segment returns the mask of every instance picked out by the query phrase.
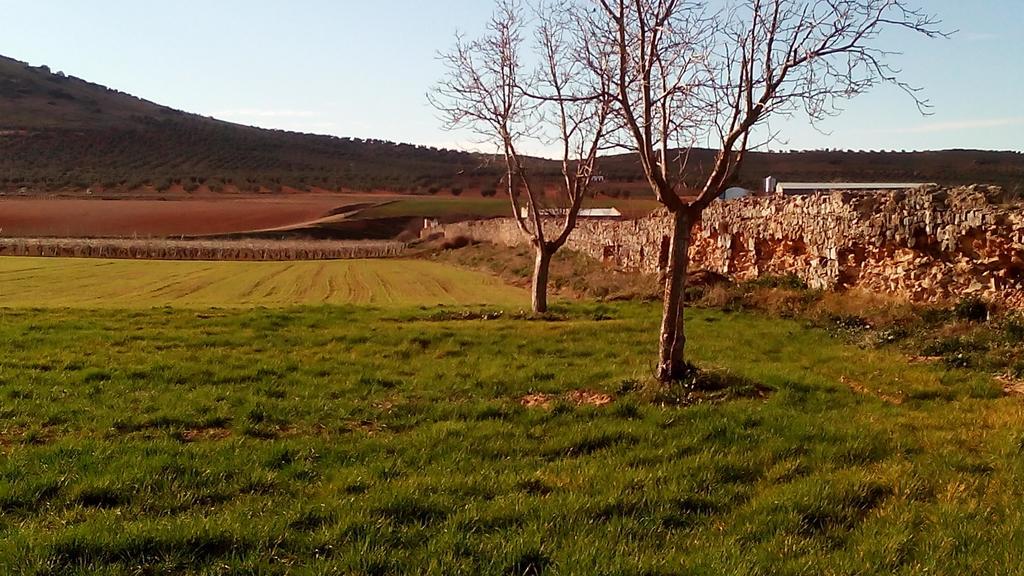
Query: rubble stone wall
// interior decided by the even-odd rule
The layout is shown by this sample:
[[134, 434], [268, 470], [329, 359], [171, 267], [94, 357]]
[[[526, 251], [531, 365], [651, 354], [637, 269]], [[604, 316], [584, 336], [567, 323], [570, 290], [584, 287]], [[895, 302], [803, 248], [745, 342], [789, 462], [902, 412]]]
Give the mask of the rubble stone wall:
[[[858, 288], [901, 296], [917, 301], [943, 301], [972, 295], [1024, 308], [1024, 207], [1005, 205], [1001, 189], [975, 186], [955, 189], [934, 188], [897, 192], [841, 192], [803, 196], [752, 197], [713, 203], [693, 230], [691, 252], [692, 269], [704, 268], [742, 281], [770, 275], [796, 275], [813, 288], [828, 289]], [[671, 218], [664, 211], [638, 221], [582, 221], [566, 246], [623, 269], [658, 273], [666, 261]], [[511, 218], [452, 224], [424, 231], [516, 246], [527, 242]]]

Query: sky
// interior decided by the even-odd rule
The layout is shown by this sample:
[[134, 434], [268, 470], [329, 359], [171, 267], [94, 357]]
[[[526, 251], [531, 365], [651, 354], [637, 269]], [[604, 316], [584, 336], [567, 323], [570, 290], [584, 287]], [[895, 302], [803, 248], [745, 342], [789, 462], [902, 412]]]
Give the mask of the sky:
[[[425, 95], [444, 72], [436, 53], [452, 46], [455, 32], [479, 33], [493, 8], [489, 0], [181, 0], [162, 2], [125, 0], [0, 0], [0, 54], [60, 71], [178, 109], [248, 125], [350, 137], [371, 138], [458, 149], [485, 150], [471, 134], [445, 131]], [[800, 116], [771, 123], [783, 138], [772, 149], [927, 150], [965, 148], [1024, 151], [1024, 0], [918, 0], [918, 4], [940, 15], [946, 29], [958, 31], [951, 40], [930, 40], [903, 33], [885, 36], [886, 47], [903, 53], [893, 59], [909, 83], [921, 87], [933, 106], [933, 114], [923, 118], [910, 98], [894, 87], [883, 87], [846, 104], [844, 113], [813, 128]]]

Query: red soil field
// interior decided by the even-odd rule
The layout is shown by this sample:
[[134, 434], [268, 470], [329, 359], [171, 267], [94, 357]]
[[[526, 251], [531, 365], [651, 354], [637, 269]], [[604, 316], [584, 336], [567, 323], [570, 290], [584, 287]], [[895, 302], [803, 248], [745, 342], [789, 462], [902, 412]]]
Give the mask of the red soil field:
[[104, 199], [69, 198], [36, 198], [13, 197], [0, 198], [0, 236], [9, 237], [168, 237], [234, 233], [282, 227], [316, 220], [341, 207], [361, 202], [389, 200], [386, 195], [306, 194], [302, 195], [160, 198]]

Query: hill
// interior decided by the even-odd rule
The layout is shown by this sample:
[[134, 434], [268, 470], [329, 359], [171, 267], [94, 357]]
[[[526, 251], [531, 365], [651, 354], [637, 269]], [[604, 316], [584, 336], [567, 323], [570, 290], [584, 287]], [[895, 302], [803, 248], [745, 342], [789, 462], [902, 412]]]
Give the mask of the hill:
[[[286, 132], [249, 127], [179, 111], [74, 77], [0, 56], [0, 190], [34, 193], [98, 188], [110, 193], [183, 188], [187, 193], [201, 189], [273, 192], [317, 189], [363, 191], [379, 190], [423, 194], [469, 190], [493, 193], [501, 177], [501, 166], [491, 156], [398, 143]], [[923, 152], [814, 152], [752, 153], [738, 183], [755, 189], [767, 174], [786, 180], [893, 180], [932, 181], [943, 184], [994, 183], [1024, 194], [1024, 154], [1009, 152], [963, 151]], [[634, 156], [625, 155], [605, 158], [600, 167], [607, 180], [600, 190], [608, 195], [649, 195]], [[555, 178], [559, 167], [555, 162], [533, 159], [532, 173], [542, 180]], [[711, 164], [712, 152], [697, 149], [690, 160], [698, 170]]]
[[204, 185], [216, 191], [227, 186], [249, 191], [279, 191], [281, 187], [425, 192], [464, 187], [493, 187], [499, 173], [490, 158], [469, 153], [373, 140], [350, 139], [253, 128], [178, 111], [69, 76], [0, 56], [0, 187], [51, 190], [97, 186], [108, 189], [131, 190], [150, 185], [162, 191], [178, 184], [188, 190]]

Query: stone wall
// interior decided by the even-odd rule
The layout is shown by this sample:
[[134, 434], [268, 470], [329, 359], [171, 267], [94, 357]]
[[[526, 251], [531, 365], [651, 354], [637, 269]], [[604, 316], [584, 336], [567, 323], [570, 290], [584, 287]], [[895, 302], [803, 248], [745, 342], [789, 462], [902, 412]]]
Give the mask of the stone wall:
[[[741, 280], [770, 275], [796, 275], [812, 287], [823, 289], [859, 288], [906, 297], [916, 301], [940, 301], [974, 295], [1024, 308], [1024, 207], [1003, 205], [1001, 189], [976, 186], [956, 189], [929, 188], [903, 192], [838, 192], [825, 195], [753, 197], [715, 203], [706, 210], [693, 234], [691, 251], [692, 267], [708, 269]], [[623, 269], [658, 273], [665, 263], [671, 221], [665, 212], [635, 221], [583, 221], [570, 238], [568, 247]], [[526, 242], [511, 218], [453, 224], [436, 228], [449, 237], [460, 235], [509, 246]]]

